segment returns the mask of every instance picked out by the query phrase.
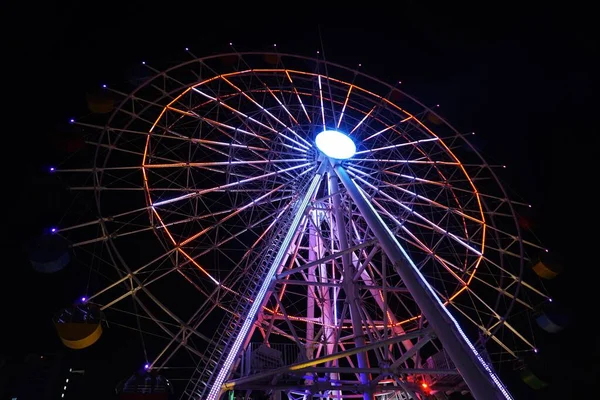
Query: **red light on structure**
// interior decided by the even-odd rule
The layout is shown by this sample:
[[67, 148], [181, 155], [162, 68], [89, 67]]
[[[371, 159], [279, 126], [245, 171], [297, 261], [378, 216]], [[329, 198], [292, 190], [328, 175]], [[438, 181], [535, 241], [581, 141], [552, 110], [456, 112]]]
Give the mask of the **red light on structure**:
[[426, 383], [422, 383], [421, 386], [425, 389], [429, 388], [428, 387], [428, 384]]

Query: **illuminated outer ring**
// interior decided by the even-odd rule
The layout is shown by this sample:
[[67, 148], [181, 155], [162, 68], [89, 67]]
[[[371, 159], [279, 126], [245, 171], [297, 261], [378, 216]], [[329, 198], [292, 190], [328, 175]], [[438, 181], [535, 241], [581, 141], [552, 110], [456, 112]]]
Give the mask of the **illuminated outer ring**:
[[[138, 290], [119, 293], [120, 285], [88, 295], [92, 302], [109, 309], [119, 300], [136, 292], [135, 302], [173, 343], [191, 331], [203, 344], [180, 344], [199, 355], [204, 344], [213, 341], [202, 334], [214, 328], [204, 319], [190, 316], [194, 313], [219, 318], [233, 313], [234, 304], [245, 301], [237, 271], [246, 271], [242, 261], [260, 257], [268, 232], [316, 170], [319, 153], [313, 139], [323, 130], [334, 129], [349, 135], [358, 148], [355, 155], [342, 163], [351, 178], [362, 189], [445, 305], [461, 318], [470, 336], [482, 333], [500, 346], [500, 355], [519, 358], [519, 351], [535, 350], [532, 336], [508, 324], [516, 315], [529, 328], [529, 311], [548, 297], [521, 279], [529, 260], [525, 245], [537, 251], [542, 248], [522, 238], [514, 207], [528, 205], [511, 201], [493, 169], [500, 166], [488, 164], [466, 137], [429, 108], [393, 86], [349, 68], [316, 59], [288, 54], [247, 52], [196, 58], [160, 72], [145, 64], [152, 74], [131, 93], [115, 92], [124, 97], [108, 119], [97, 124], [80, 123], [97, 130], [94, 169], [76, 168], [60, 172], [94, 173], [94, 196], [101, 218], [92, 223], [59, 230], [64, 235], [78, 227], [100, 225], [102, 238], [82, 238], [76, 246], [103, 241], [118, 272], [113, 282], [131, 277]], [[393, 325], [407, 331], [415, 329], [421, 312], [396, 273], [387, 274], [385, 289], [394, 295]], [[357, 208], [343, 195], [342, 203], [352, 231], [348, 238], [354, 245], [373, 238]], [[364, 277], [360, 277], [366, 308], [380, 314], [377, 296]], [[321, 181], [312, 210], [328, 206], [326, 180]], [[313, 324], [303, 309], [290, 305], [286, 319]], [[168, 363], [172, 348], [167, 345], [151, 366], [160, 368]], [[181, 296], [197, 296], [198, 302], [179, 302], [171, 288], [176, 288]], [[281, 317], [276, 306], [261, 310], [265, 316]], [[216, 289], [226, 298], [225, 303], [211, 300]], [[297, 260], [306, 264], [308, 247], [299, 243], [305, 253]], [[373, 262], [369, 273], [376, 277], [380, 266]], [[180, 329], [174, 332], [164, 321], [173, 321]], [[338, 279], [339, 271], [332, 270], [327, 278]], [[362, 252], [378, 250], [376, 243]], [[142, 243], [153, 243], [135, 252]], [[243, 260], [232, 267], [233, 258]]]
[[[476, 209], [469, 214], [470, 220], [479, 224], [480, 240], [478, 244], [468, 244], [470, 253], [475, 253], [475, 258], [469, 261], [470, 265], [466, 277], [459, 278], [466, 284], [456, 290], [445, 302], [451, 301], [467, 289], [467, 286], [471, 283], [485, 252], [486, 220], [479, 193], [471, 177], [459, 159], [441, 137], [437, 135], [417, 117], [388, 99], [353, 84], [317, 73], [286, 69], [254, 69], [222, 74], [206, 79], [187, 88], [164, 107], [149, 133], [146, 144], [143, 161], [144, 186], [146, 190], [149, 205], [157, 205], [151, 194], [152, 189], [148, 182], [147, 171], [153, 165], [147, 162], [149, 152], [148, 147], [151, 142], [154, 127], [160, 124], [162, 119], [167, 112], [180, 112], [185, 119], [187, 111], [178, 109], [177, 104], [184, 97], [198, 90], [204, 94], [203, 87], [221, 80], [231, 84], [237, 78], [251, 77], [265, 73], [291, 77], [294, 81], [300, 76], [321, 82], [322, 87], [327, 86], [323, 83], [327, 80], [343, 86], [349, 89], [349, 98], [351, 92], [359, 92], [391, 107], [401, 115], [400, 121], [410, 121], [415, 123], [429, 136], [409, 144], [420, 152], [424, 151], [417, 146], [432, 139], [442, 148], [451, 159], [442, 163], [453, 163], [467, 181], [472, 191], [476, 204]], [[194, 261], [194, 257], [180, 247], [177, 250], [200, 269], [205, 272], [202, 266]], [[167, 225], [163, 224], [166, 235], [175, 247], [180, 244], [175, 240]], [[372, 113], [368, 112], [361, 112], [364, 116], [359, 125], [367, 124]], [[151, 209], [157, 219], [162, 223], [159, 207], [152, 207]], [[344, 103], [339, 105], [347, 111], [351, 102], [347, 98]], [[458, 203], [458, 197], [451, 187], [448, 188]], [[416, 319], [416, 316], [400, 322], [402, 324]], [[443, 177], [444, 172], [436, 167], [436, 172]], [[257, 90], [264, 90], [260, 86]], [[213, 103], [219, 103], [215, 99]], [[234, 93], [231, 97], [238, 95]], [[319, 133], [318, 129], [314, 132]]]

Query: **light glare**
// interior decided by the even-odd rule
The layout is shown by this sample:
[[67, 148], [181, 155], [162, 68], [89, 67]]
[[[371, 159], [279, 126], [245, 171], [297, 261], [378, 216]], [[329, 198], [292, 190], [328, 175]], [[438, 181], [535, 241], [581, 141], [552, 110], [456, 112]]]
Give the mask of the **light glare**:
[[336, 159], [347, 159], [353, 156], [356, 152], [356, 146], [350, 137], [338, 131], [332, 130], [326, 130], [316, 135], [315, 142], [318, 148], [327, 156]]

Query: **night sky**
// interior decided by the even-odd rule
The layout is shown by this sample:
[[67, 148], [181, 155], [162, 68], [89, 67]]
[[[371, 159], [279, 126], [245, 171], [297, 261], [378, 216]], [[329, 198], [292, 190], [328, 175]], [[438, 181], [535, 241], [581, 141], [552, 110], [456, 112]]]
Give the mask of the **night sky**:
[[[33, 273], [21, 248], [22, 240], [49, 220], [36, 209], [44, 197], [41, 174], [57, 157], [49, 144], [70, 118], [85, 111], [85, 92], [104, 83], [115, 84], [126, 81], [143, 59], [159, 69], [189, 58], [183, 48], [188, 47], [198, 56], [230, 51], [228, 43], [233, 41], [237, 50], [270, 50], [275, 42], [279, 51], [311, 56], [320, 48], [319, 26], [327, 60], [355, 68], [361, 62], [363, 71], [390, 83], [402, 81], [402, 89], [429, 105], [440, 104], [439, 112], [461, 132], [477, 131], [477, 144], [488, 161], [507, 165], [501, 176], [523, 200], [533, 204], [531, 219], [534, 231], [549, 248], [565, 259], [565, 272], [548, 286], [551, 296], [569, 309], [572, 321], [567, 330], [553, 336], [539, 331], [539, 341], [551, 387], [536, 394], [518, 381], [509, 381], [517, 398], [561, 399], [592, 395], [598, 390], [592, 383], [598, 379], [599, 336], [594, 328], [597, 318], [597, 249], [591, 243], [597, 235], [593, 222], [597, 214], [597, 182], [594, 149], [597, 153], [597, 110], [593, 110], [596, 48], [593, 12], [580, 7], [569, 10], [545, 4], [543, 8], [530, 9], [481, 3], [473, 9], [394, 2], [394, 9], [378, 6], [350, 11], [350, 2], [341, 3], [340, 8], [326, 10], [300, 2], [234, 11], [232, 2], [209, 4], [174, 1], [157, 3], [132, 1], [127, 5], [109, 1], [84, 6], [74, 2], [23, 3], [6, 12], [15, 27], [3, 26], [3, 40], [9, 42], [2, 61], [5, 129], [2, 161], [4, 165], [2, 242], [5, 249], [0, 291], [3, 318], [0, 354], [63, 351], [50, 320], [53, 313], [80, 294], [81, 278], [66, 271], [49, 277]], [[136, 335], [112, 328], [94, 348], [78, 354], [100, 378], [95, 399], [111, 392], [117, 380], [129, 374], [143, 362]]]

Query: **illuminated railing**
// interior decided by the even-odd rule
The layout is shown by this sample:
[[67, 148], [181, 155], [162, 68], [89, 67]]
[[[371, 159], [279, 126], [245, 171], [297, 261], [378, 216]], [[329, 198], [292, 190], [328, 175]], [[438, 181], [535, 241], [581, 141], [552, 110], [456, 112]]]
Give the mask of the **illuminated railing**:
[[290, 227], [296, 222], [306, 207], [307, 194], [318, 180], [313, 174], [305, 174], [299, 182], [301, 189], [297, 192], [304, 194], [283, 214], [272, 235], [264, 242], [269, 244], [259, 261], [255, 263], [249, 271], [246, 278], [241, 280], [242, 284], [236, 291], [245, 297], [256, 301], [238, 301], [232, 315], [223, 319], [220, 325], [215, 331], [215, 335], [211, 343], [206, 349], [204, 354], [207, 358], [195, 371], [187, 386], [185, 393], [192, 398], [204, 399], [214, 397], [220, 388], [222, 378], [229, 374], [239, 356], [240, 347], [253, 321], [260, 302], [264, 299], [266, 287], [264, 283], [274, 272], [272, 267], [282, 261], [283, 253], [290, 243], [291, 237]]

